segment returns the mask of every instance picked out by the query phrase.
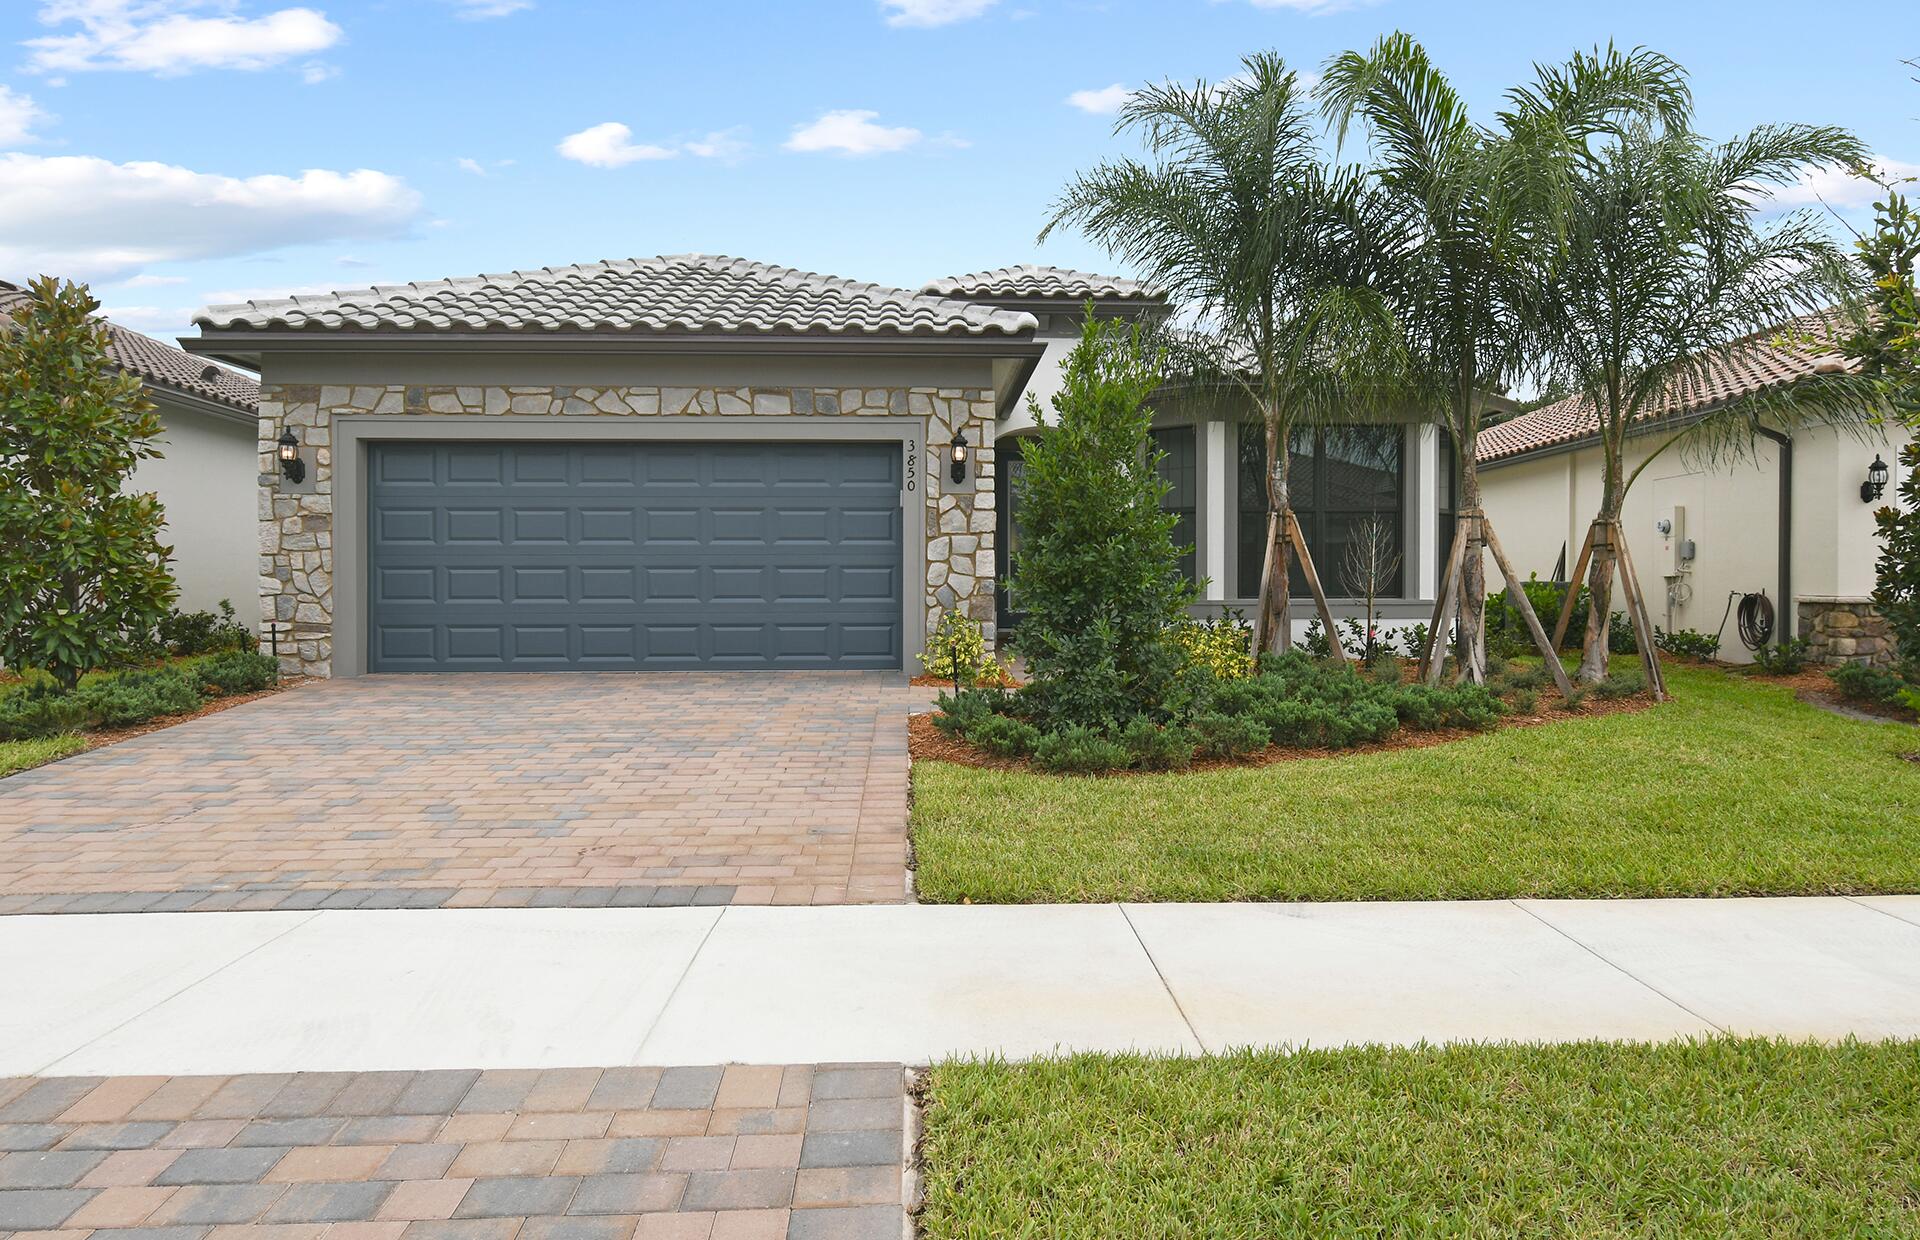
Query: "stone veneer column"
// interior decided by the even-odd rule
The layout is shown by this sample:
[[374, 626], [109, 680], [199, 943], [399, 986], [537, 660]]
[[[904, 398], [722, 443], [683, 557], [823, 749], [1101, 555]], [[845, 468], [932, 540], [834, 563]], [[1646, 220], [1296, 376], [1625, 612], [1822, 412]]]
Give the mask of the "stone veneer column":
[[1889, 666], [1895, 661], [1895, 643], [1890, 627], [1869, 598], [1862, 596], [1803, 596], [1797, 599], [1796, 633], [1809, 642], [1808, 661], [1824, 665], [1859, 664], [1878, 667]]
[[[925, 508], [925, 578], [919, 584], [929, 632], [946, 609], [958, 608], [981, 623], [991, 650], [995, 643], [993, 570], [996, 528], [994, 480], [996, 408], [991, 390], [940, 388], [832, 388], [344, 385], [265, 384], [260, 405], [259, 578], [261, 619], [279, 638], [283, 672], [330, 677], [333, 639], [333, 421], [335, 417], [405, 415], [608, 417], [703, 416], [911, 416], [926, 419], [918, 470]], [[286, 488], [279, 474], [276, 442], [284, 428], [302, 443], [310, 480], [300, 488]], [[956, 428], [964, 426], [971, 446], [966, 481], [954, 485], [948, 474], [948, 445]]]

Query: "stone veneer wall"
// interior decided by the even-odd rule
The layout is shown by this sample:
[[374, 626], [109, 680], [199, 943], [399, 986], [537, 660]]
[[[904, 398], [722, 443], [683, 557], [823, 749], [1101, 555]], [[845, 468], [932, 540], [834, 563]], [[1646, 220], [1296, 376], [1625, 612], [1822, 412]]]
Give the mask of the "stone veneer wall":
[[[995, 643], [993, 570], [996, 526], [994, 479], [995, 402], [991, 390], [930, 387], [838, 388], [338, 385], [266, 384], [260, 405], [259, 580], [262, 624], [278, 637], [283, 672], [323, 677], [331, 675], [333, 624], [333, 419], [361, 415], [442, 415], [596, 417], [722, 416], [911, 416], [927, 419], [919, 470], [926, 509], [924, 606], [929, 633], [945, 609], [958, 608], [981, 623], [991, 650]], [[282, 489], [275, 445], [284, 427], [300, 440], [309, 469], [308, 486]], [[947, 473], [946, 446], [961, 425], [972, 445], [967, 480], [955, 487]]]
[[1870, 598], [1857, 596], [1800, 596], [1797, 602], [1796, 633], [1809, 642], [1808, 661], [1820, 664], [1835, 665], [1852, 663], [1880, 667], [1894, 663], [1895, 643], [1888, 622], [1877, 610]]

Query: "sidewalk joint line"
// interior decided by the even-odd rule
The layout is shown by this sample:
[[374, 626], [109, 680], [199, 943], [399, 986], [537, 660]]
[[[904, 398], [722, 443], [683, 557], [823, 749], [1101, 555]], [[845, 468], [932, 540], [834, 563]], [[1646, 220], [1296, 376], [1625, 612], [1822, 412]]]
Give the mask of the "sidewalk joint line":
[[1511, 899], [1507, 902], [1611, 968], [1722, 1034], [1730, 1033], [1727, 1028], [1712, 1020], [1661, 988], [1642, 978], [1538, 913], [1519, 899]]
[[1155, 972], [1171, 1002], [1203, 1054], [1213, 1053], [1199, 1033], [1150, 949], [1145, 942], [1127, 910], [1125, 903], [1115, 903], [1117, 908]]
[[688, 959], [680, 974], [648, 1025], [628, 1062], [632, 1064], [639, 1064], [644, 1050], [712, 936], [732, 906], [718, 906], [718, 913]]
[[326, 910], [314, 909], [306, 917], [244, 952], [224, 962], [208, 972], [185, 983], [177, 989], [97, 1035], [57, 1055], [30, 1074], [34, 1076], [46, 1075], [53, 1068], [147, 1015], [260, 951], [316, 920]]
[[1880, 914], [1909, 927], [1920, 929], [1920, 922], [1901, 915], [1901, 914], [1866, 903], [1859, 897], [1849, 894], [1844, 894], [1841, 898], [1865, 910]]

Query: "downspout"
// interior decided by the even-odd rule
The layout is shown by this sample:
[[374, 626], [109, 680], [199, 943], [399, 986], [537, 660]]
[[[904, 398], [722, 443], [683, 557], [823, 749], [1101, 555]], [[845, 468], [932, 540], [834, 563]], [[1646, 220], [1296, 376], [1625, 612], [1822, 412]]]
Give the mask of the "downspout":
[[1780, 464], [1778, 509], [1779, 617], [1777, 627], [1778, 641], [1783, 642], [1793, 637], [1797, 610], [1792, 594], [1792, 531], [1793, 441], [1791, 436], [1765, 427], [1758, 427], [1758, 434], [1778, 444]]

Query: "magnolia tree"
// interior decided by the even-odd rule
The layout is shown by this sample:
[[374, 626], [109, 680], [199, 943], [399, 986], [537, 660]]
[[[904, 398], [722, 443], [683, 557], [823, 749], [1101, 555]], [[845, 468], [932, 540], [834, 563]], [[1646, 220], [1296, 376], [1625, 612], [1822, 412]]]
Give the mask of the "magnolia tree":
[[107, 664], [122, 651], [126, 633], [147, 631], [167, 612], [177, 592], [168, 567], [170, 549], [159, 542], [164, 513], [153, 494], [128, 493], [124, 485], [138, 461], [160, 456], [152, 441], [162, 426], [138, 379], [118, 370], [107, 355], [108, 330], [93, 316], [100, 306], [85, 287], [42, 277], [30, 286], [31, 299], [0, 324], [0, 661], [10, 668], [43, 668], [62, 688], [72, 688], [86, 671]]

